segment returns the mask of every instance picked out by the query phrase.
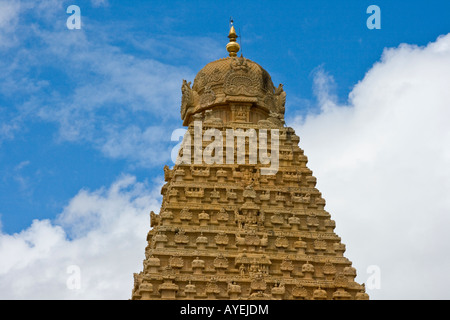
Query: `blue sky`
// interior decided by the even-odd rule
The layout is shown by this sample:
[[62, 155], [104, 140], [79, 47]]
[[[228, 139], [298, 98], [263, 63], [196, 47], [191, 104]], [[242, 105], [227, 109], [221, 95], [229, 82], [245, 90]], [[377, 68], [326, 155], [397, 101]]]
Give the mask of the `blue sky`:
[[[122, 177], [132, 176], [148, 190], [160, 189], [164, 163], [171, 165], [170, 152], [176, 142], [169, 141], [172, 130], [182, 127], [179, 115], [182, 79], [192, 81], [199, 70], [210, 61], [225, 57], [230, 15], [234, 18], [235, 26], [242, 37], [241, 44], [244, 56], [260, 64], [270, 73], [275, 84], [283, 83], [287, 94], [286, 116], [288, 125], [305, 126], [307, 119], [324, 113], [323, 96], [336, 105], [353, 105], [347, 97], [381, 58], [387, 48], [398, 48], [403, 43], [424, 47], [450, 31], [450, 1], [323, 1], [143, 1], [135, 0], [131, 2], [107, 0], [77, 1], [22, 1], [0, 1], [0, 75], [0, 231], [6, 235], [19, 234], [30, 227], [35, 219], [42, 221], [48, 219], [57, 226], [60, 216], [81, 193], [101, 194]], [[66, 8], [73, 3], [81, 8], [82, 30], [68, 30]], [[366, 25], [368, 6], [373, 4], [381, 7], [381, 30], [369, 30]], [[131, 192], [135, 186], [131, 182], [127, 190]], [[70, 238], [69, 227], [64, 230]]]
[[[106, 129], [121, 131], [131, 127], [139, 131], [151, 126], [164, 125], [161, 144], [168, 148], [175, 145], [170, 139], [170, 132], [182, 125], [178, 116], [180, 93], [177, 89], [183, 75], [191, 81], [196, 72], [209, 61], [224, 57], [230, 15], [234, 18], [236, 27], [242, 35], [242, 48], [245, 56], [259, 63], [271, 73], [274, 82], [283, 83], [289, 97], [287, 115], [300, 114], [316, 107], [311, 76], [317, 68], [322, 68], [335, 78], [335, 92], [340, 101], [345, 101], [350, 90], [364, 75], [379, 57], [385, 47], [393, 47], [403, 42], [424, 45], [449, 29], [448, 15], [450, 2], [434, 1], [437, 5], [425, 5], [420, 1], [409, 1], [407, 5], [384, 1], [377, 2], [382, 11], [382, 30], [368, 30], [366, 8], [374, 1], [287, 1], [283, 2], [257, 1], [198, 1], [194, 3], [181, 1], [134, 1], [132, 6], [119, 1], [97, 2], [85, 1], [62, 1], [50, 8], [32, 8], [23, 12], [19, 18], [20, 31], [14, 35], [15, 43], [0, 51], [4, 74], [0, 99], [2, 124], [14, 127], [1, 137], [0, 166], [2, 181], [0, 188], [0, 208], [3, 230], [10, 233], [24, 229], [34, 218], [50, 218], [56, 215], [70, 198], [81, 188], [95, 189], [111, 183], [121, 173], [126, 172], [151, 181], [155, 175], [161, 175], [161, 160], [134, 154], [135, 150], [113, 153], [101, 152]], [[133, 96], [133, 89], [121, 85], [119, 96], [100, 101], [89, 110], [83, 110], [83, 95], [100, 95], [109, 90], [107, 77], [112, 76], [106, 66], [95, 60], [107, 51], [110, 59], [122, 56], [135, 60], [132, 65], [146, 64], [147, 71], [152, 72], [152, 62], [174, 67], [169, 88], [154, 101], [152, 96]], [[64, 11], [72, 3], [81, 7], [82, 30], [68, 30], [65, 25], [69, 15]], [[85, 132], [65, 132], [66, 122]], [[67, 114], [53, 115], [60, 110], [75, 114], [75, 119], [66, 119]], [[161, 80], [151, 91], [158, 91], [167, 85]], [[113, 61], [120, 68], [128, 68], [128, 62]], [[154, 148], [151, 144], [143, 144], [134, 148]]]

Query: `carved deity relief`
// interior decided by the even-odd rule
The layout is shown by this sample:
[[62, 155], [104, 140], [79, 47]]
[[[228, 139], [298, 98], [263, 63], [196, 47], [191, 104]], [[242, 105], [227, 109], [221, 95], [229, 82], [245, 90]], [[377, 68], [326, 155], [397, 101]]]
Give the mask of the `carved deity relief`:
[[276, 89], [274, 94], [276, 98], [276, 110], [273, 110], [277, 113], [281, 115], [283, 120], [284, 120], [285, 108], [286, 97], [286, 93], [283, 89], [283, 85], [281, 83], [277, 89]]
[[183, 82], [181, 89], [182, 93], [181, 108], [181, 116], [183, 120], [185, 115], [185, 114], [188, 108], [194, 106], [194, 98], [193, 91], [190, 86], [192, 82], [188, 82], [184, 79]]
[[208, 105], [214, 103], [216, 96], [214, 92], [210, 86], [208, 85], [206, 85], [204, 90], [201, 96], [200, 97], [200, 106], [203, 107]]
[[249, 67], [245, 58], [233, 58], [231, 61], [231, 70], [225, 75], [224, 86], [224, 92], [229, 95], [236, 95], [253, 96], [258, 95], [261, 86], [260, 79], [253, 73], [249, 73]]

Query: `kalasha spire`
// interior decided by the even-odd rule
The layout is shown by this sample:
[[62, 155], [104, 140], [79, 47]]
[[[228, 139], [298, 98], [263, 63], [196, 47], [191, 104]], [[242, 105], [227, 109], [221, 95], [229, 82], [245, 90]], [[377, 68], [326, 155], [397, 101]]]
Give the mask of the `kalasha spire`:
[[236, 41], [238, 37], [235, 30], [233, 23], [233, 19], [230, 19], [230, 22], [231, 26], [230, 31], [228, 37], [230, 40], [231, 41], [227, 44], [226, 48], [229, 53], [230, 58], [231, 57], [235, 57], [237, 56], [237, 52], [240, 50], [240, 46]]

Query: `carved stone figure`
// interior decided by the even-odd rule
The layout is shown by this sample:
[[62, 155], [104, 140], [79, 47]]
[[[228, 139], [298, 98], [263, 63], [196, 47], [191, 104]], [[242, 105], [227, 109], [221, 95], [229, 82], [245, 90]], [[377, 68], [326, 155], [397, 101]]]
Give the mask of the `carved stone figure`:
[[188, 81], [184, 80], [183, 81], [181, 89], [182, 93], [181, 108], [181, 117], [184, 119], [187, 109], [194, 106], [194, 96], [193, 92], [191, 88], [191, 82], [186, 82]]

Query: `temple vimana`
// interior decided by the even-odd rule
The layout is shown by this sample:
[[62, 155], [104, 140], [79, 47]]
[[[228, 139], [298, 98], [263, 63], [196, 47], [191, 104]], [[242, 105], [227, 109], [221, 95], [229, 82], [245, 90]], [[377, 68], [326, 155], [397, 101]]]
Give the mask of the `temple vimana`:
[[[335, 222], [324, 208], [326, 203], [316, 186], [316, 179], [307, 165], [307, 158], [299, 145], [299, 138], [292, 128], [285, 126], [284, 117], [286, 95], [281, 85], [274, 87], [270, 75], [258, 64], [237, 54], [240, 50], [235, 29], [231, 26], [227, 48], [229, 56], [207, 64], [196, 76], [193, 83], [182, 81], [181, 118], [188, 129], [176, 163], [171, 170], [167, 165], [164, 169], [166, 182], [161, 191], [163, 198], [159, 214], [151, 213], [143, 271], [135, 273], [131, 300], [203, 299], [258, 300], [287, 299], [310, 300], [369, 300], [364, 286], [355, 282], [356, 270], [344, 255], [346, 247], [335, 232]], [[253, 138], [251, 134], [241, 140], [225, 137], [230, 130], [236, 132], [259, 132], [259, 143], [257, 148], [250, 147]], [[215, 139], [203, 139], [200, 144], [191, 141], [195, 135], [205, 136], [206, 132], [213, 132]], [[256, 149], [260, 154], [266, 152], [271, 161], [256, 161], [252, 153]], [[207, 161], [197, 157], [205, 152], [211, 154], [216, 161]], [[223, 133], [222, 142], [218, 137], [218, 133]], [[212, 140], [216, 150], [211, 152]]]

